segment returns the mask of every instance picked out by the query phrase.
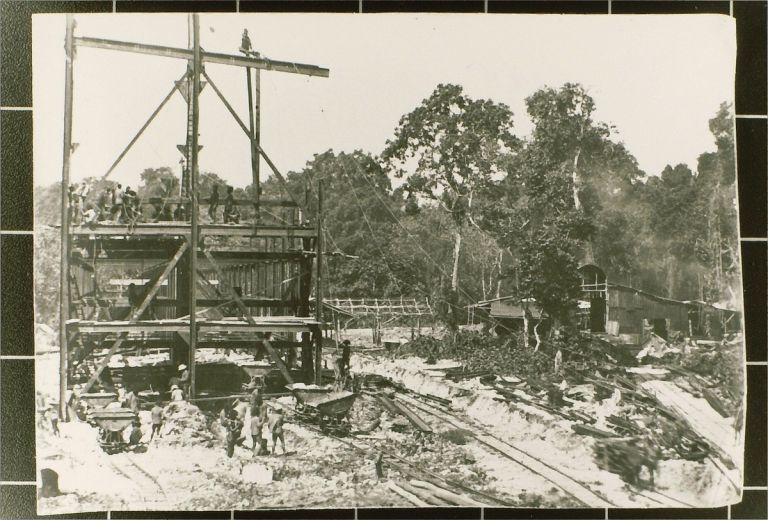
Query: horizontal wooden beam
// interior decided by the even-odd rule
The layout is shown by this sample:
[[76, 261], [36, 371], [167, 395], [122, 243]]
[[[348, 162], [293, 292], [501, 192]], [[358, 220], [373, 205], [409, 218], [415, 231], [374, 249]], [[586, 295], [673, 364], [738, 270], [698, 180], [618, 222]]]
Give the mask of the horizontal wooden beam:
[[[329, 77], [329, 69], [307, 64], [271, 60], [264, 58], [259, 58], [210, 52], [201, 50], [200, 54], [203, 62], [283, 72], [310, 76]], [[158, 56], [178, 59], [193, 60], [193, 50], [189, 49], [120, 41], [88, 37], [75, 37], [74, 42], [76, 46], [96, 48]]]
[[[71, 234], [75, 236], [89, 235], [110, 236], [190, 236], [191, 225], [179, 222], [169, 222], [167, 223], [147, 223], [130, 226], [123, 224], [98, 224], [91, 226], [77, 226], [72, 228]], [[226, 236], [280, 238], [316, 238], [316, 230], [312, 228], [287, 226], [281, 227], [274, 227], [243, 225], [212, 224], [200, 226], [200, 236]]]
[[[213, 332], [226, 332], [281, 333], [313, 332], [320, 324], [307, 319], [300, 321], [266, 321], [259, 318], [254, 325], [243, 322], [198, 322], [200, 333]], [[189, 331], [189, 322], [185, 321], [166, 321], [150, 322], [146, 321], [132, 324], [127, 322], [76, 322], [66, 324], [71, 330], [83, 333], [130, 333], [179, 332], [183, 333]]]
[[[281, 252], [249, 251], [223, 251], [213, 253], [218, 262], [224, 266], [264, 262], [296, 262], [308, 257], [314, 257], [314, 252], [289, 251]], [[125, 262], [139, 262], [143, 260], [165, 260], [171, 257], [172, 253], [165, 249], [152, 249], [146, 248], [137, 242], [135, 250], [126, 246], [137, 241], [125, 243], [125, 247], [118, 249], [112, 249], [104, 247], [107, 257], [100, 257], [96, 260], [95, 265], [113, 265]], [[92, 272], [92, 260], [72, 256], [77, 265]], [[200, 264], [206, 267], [206, 262], [201, 259]], [[87, 245], [77, 242], [82, 248]]]
[[[294, 303], [280, 299], [268, 298], [255, 298], [243, 297], [242, 300], [247, 307], [292, 307]], [[232, 306], [237, 304], [226, 298], [212, 299], [202, 299], [198, 298], [196, 302], [198, 307], [216, 307], [231, 302]], [[176, 299], [155, 299], [154, 306], [167, 307], [188, 306], [188, 302]]]
[[[79, 333], [115, 333], [119, 332], [128, 333], [178, 332], [187, 332], [189, 329], [189, 325], [158, 324], [159, 325], [136, 324], [132, 325], [128, 324], [118, 326], [103, 324], [95, 324], [91, 325], [83, 325], [78, 327]], [[248, 326], [251, 332], [272, 333], [289, 333], [312, 332], [312, 327], [305, 325], [294, 325], [282, 324], [271, 325], [265, 324], [261, 325]], [[217, 325], [201, 324], [200, 329], [200, 333], [209, 332], [231, 332], [233, 329], [225, 325]]]
[[[298, 205], [295, 201], [290, 201], [274, 199], [260, 199], [259, 204], [263, 207], [293, 207], [297, 209]], [[164, 202], [167, 204], [177, 204], [190, 202], [190, 199], [177, 197], [152, 197], [143, 200], [147, 201], [152, 204], [161, 204]], [[240, 206], [251, 206], [254, 204], [253, 200], [245, 199], [235, 199], [233, 204]], [[199, 203], [204, 204], [210, 204], [210, 198], [199, 199]], [[221, 196], [220, 197], [220, 204], [223, 203]]]

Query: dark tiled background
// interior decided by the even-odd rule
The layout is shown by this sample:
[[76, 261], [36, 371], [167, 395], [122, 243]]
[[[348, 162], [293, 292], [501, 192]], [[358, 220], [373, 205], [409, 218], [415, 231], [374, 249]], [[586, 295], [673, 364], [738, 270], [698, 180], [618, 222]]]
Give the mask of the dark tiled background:
[[[35, 518], [35, 486], [9, 484], [11, 481], [34, 481], [34, 373], [31, 359], [10, 359], [6, 356], [31, 356], [33, 331], [31, 287], [32, 236], [4, 233], [0, 238], [0, 355], [0, 424], [0, 518]], [[759, 240], [742, 242], [745, 289], [748, 354], [749, 362], [766, 361], [766, 308], [768, 252], [765, 239], [768, 226], [766, 166], [766, 119], [740, 119], [736, 122], [742, 236]], [[31, 106], [31, 14], [48, 12], [111, 12], [113, 1], [33, 1], [0, 0], [0, 105], [7, 107]], [[32, 112], [2, 110], [0, 120], [0, 230], [24, 231], [32, 229]], [[768, 76], [766, 62], [766, 1], [734, 1], [733, 14], [737, 21], [738, 48], [736, 90], [736, 113], [742, 115], [766, 115]], [[763, 364], [748, 366], [747, 453], [746, 486], [764, 487], [767, 483], [766, 454], [766, 407], [768, 368]], [[329, 518], [355, 518], [355, 510], [315, 511], [210, 512], [201, 514], [182, 512], [114, 512], [110, 518]], [[581, 14], [608, 13], [609, 2], [596, 0], [552, 1], [489, 0], [486, 5], [491, 13], [564, 13]], [[609, 6], [613, 14], [631, 13], [730, 13], [731, 3], [727, 1], [649, 1], [613, 0]], [[432, 1], [428, 0], [363, 0], [363, 12], [421, 11], [450, 12], [482, 12], [486, 6], [485, 0]], [[241, 12], [300, 11], [329, 12], [357, 12], [361, 4], [358, 0], [239, 0]], [[235, 12], [238, 0], [188, 1], [116, 1], [117, 12], [176, 12], [195, 11]], [[479, 509], [359, 509], [357, 518], [481, 518]], [[605, 510], [515, 510], [488, 508], [483, 511], [484, 518], [605, 518]], [[728, 518], [728, 508], [705, 510], [608, 510], [608, 518]], [[744, 501], [729, 510], [732, 519], [765, 519], [768, 515], [768, 497], [765, 489], [745, 490]], [[107, 518], [106, 512], [45, 518]]]

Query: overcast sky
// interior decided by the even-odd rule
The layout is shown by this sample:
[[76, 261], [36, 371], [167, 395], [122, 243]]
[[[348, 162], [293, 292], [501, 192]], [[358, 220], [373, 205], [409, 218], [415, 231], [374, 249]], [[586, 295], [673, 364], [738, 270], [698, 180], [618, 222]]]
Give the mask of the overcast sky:
[[[735, 26], [732, 18], [717, 15], [651, 16], [416, 15], [346, 15], [262, 14], [254, 15], [201, 15], [201, 42], [205, 50], [237, 54], [243, 28], [248, 28], [255, 48], [269, 58], [329, 67], [329, 79], [274, 72], [262, 72], [262, 146], [282, 172], [301, 169], [317, 152], [361, 149], [379, 155], [401, 116], [416, 107], [440, 82], [461, 84], [469, 96], [506, 103], [514, 110], [516, 133], [522, 137], [531, 131], [523, 99], [542, 86], [558, 87], [566, 82], [581, 82], [596, 101], [595, 119], [615, 125], [618, 135], [648, 174], [658, 174], [666, 164], [688, 163], [694, 169], [698, 155], [715, 147], [707, 124], [721, 102], [734, 100]], [[73, 141], [80, 144], [72, 160], [72, 180], [103, 174], [186, 69], [182, 60], [80, 47], [75, 61]], [[46, 185], [61, 178], [63, 118], [65, 16], [35, 15], [33, 23], [34, 138], [35, 185]], [[200, 138], [202, 171], [213, 171], [232, 184], [242, 187], [251, 181], [248, 141], [209, 86], [201, 94]], [[186, 105], [177, 93], [110, 177], [135, 187], [144, 168], [170, 166], [179, 171], [177, 144], [185, 143]], [[181, 47], [187, 47], [187, 15], [77, 15], [76, 35]], [[244, 69], [207, 63], [206, 70], [245, 121], [248, 113]]]

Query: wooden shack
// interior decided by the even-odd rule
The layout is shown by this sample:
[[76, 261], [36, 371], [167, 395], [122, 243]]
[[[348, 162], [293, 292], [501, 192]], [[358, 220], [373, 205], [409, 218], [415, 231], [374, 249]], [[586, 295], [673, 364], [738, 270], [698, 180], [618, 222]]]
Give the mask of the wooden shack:
[[656, 295], [630, 286], [608, 282], [604, 272], [597, 266], [589, 264], [579, 269], [582, 279], [582, 295], [579, 303], [580, 329], [595, 333], [604, 333], [618, 338], [621, 343], [640, 344], [652, 333], [666, 339], [679, 333], [687, 337], [721, 338], [726, 334], [741, 331], [740, 312], [697, 301], [681, 301]]

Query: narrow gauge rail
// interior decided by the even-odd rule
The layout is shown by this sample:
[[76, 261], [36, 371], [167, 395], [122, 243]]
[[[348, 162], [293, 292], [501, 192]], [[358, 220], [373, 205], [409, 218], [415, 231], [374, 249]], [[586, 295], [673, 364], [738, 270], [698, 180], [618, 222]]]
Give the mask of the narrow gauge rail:
[[[570, 495], [586, 505], [592, 506], [596, 505], [576, 496], [562, 485], [566, 483], [559, 479], [554, 479], [530, 467], [513, 456], [505, 449], [498, 446], [500, 444], [521, 454], [525, 457], [532, 459], [549, 470], [562, 476], [566, 481], [571, 482], [591, 494], [600, 501], [599, 507], [617, 507], [596, 491], [561, 470], [494, 436], [485, 433], [478, 435], [471, 431], [478, 428], [464, 423], [455, 414], [440, 409], [430, 404], [424, 403], [398, 392], [397, 397], [409, 403], [423, 412], [438, 418], [455, 427], [470, 431], [474, 438], [479, 442], [535, 473], [540, 475], [556, 485]], [[646, 498], [662, 505], [676, 507], [696, 507], [681, 500], [657, 491], [645, 490], [640, 491], [630, 490], [632, 494]], [[667, 500], [661, 500], [657, 497], [661, 497]]]
[[[461, 492], [476, 496], [481, 497], [484, 504], [489, 505], [514, 506], [515, 505], [503, 499], [446, 478], [423, 468], [417, 464], [363, 440], [358, 439], [354, 441], [334, 434], [302, 421], [297, 421], [301, 426], [324, 436], [328, 436], [361, 452], [375, 451], [380, 452], [385, 456], [398, 461], [398, 463], [387, 461], [389, 465], [401, 472], [413, 475], [415, 471], [430, 478], [422, 477], [424, 480], [431, 481], [437, 480], [441, 482], [446, 490], [456, 493], [457, 488]], [[283, 410], [295, 417], [292, 410], [283, 406]]]

